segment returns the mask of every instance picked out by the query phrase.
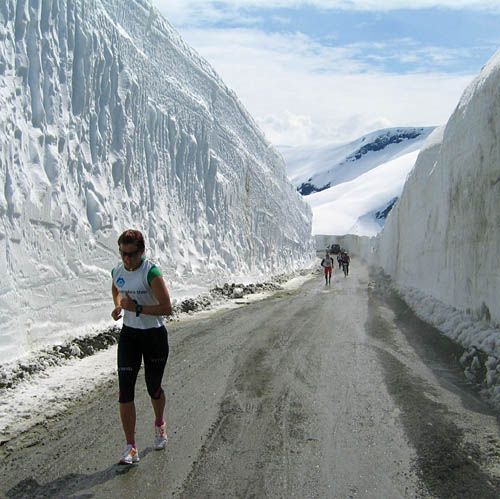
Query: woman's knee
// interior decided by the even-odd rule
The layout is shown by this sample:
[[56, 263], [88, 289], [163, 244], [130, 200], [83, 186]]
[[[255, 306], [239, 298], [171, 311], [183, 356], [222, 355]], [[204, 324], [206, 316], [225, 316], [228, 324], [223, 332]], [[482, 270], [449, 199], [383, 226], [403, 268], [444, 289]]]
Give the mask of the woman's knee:
[[151, 385], [147, 384], [147, 387], [148, 393], [153, 400], [159, 400], [163, 394], [164, 392], [161, 386], [155, 385]]

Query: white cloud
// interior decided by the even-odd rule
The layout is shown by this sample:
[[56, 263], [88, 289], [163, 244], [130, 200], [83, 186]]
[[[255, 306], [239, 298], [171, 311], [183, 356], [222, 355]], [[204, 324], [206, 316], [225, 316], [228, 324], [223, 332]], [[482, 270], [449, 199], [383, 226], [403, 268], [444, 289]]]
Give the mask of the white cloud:
[[237, 19], [242, 25], [241, 10], [245, 8], [258, 8], [262, 9], [312, 7], [323, 9], [333, 9], [367, 11], [386, 11], [404, 9], [444, 8], [457, 9], [473, 9], [500, 12], [500, 6], [498, 0], [413, 0], [409, 2], [402, 0], [151, 0], [169, 20], [178, 26], [185, 25], [195, 26], [203, 25], [207, 22], [214, 22], [231, 19]]
[[191, 30], [182, 30], [183, 37], [205, 57], [220, 74], [228, 86], [234, 90], [274, 144], [279, 145], [305, 144], [316, 141], [342, 142], [356, 138], [366, 132], [389, 126], [420, 126], [441, 124], [445, 122], [455, 107], [463, 90], [474, 75], [450, 75], [434, 73], [421, 73], [401, 75], [374, 71], [370, 65], [355, 59], [363, 50], [362, 46], [325, 47], [303, 34], [268, 34], [258, 30], [243, 29], [225, 30]]
[[[366, 132], [389, 126], [420, 126], [441, 124], [447, 120], [465, 87], [474, 75], [445, 74], [456, 62], [472, 57], [474, 48], [448, 49], [420, 44], [410, 38], [391, 39], [375, 43], [355, 43], [341, 46], [335, 45], [334, 36], [324, 45], [302, 33], [266, 33], [257, 28], [256, 11], [249, 17], [242, 8], [247, 7], [309, 7], [380, 10], [410, 7], [409, 3], [393, 0], [230, 0], [153, 0], [165, 16], [179, 28], [183, 38], [211, 63], [229, 87], [233, 89], [273, 143], [277, 145], [290, 145], [329, 141], [340, 142], [353, 139]], [[494, 9], [499, 2], [483, 0], [414, 0], [410, 8], [436, 7]], [[411, 67], [412, 74], [386, 73], [388, 65]], [[212, 27], [227, 20], [240, 28], [226, 29]]]
[[203, 26], [212, 23], [216, 23], [236, 19], [240, 25], [244, 25], [248, 24], [247, 20], [238, 12], [238, 8], [230, 2], [219, 3], [215, 4], [209, 0], [205, 1], [193, 0], [150, 0], [169, 21], [178, 27], [185, 26]]
[[388, 63], [407, 64], [412, 64], [412, 72], [428, 72], [430, 68], [439, 69], [454, 68], [465, 60], [470, 60], [474, 58], [477, 52], [486, 48], [490, 48], [495, 44], [491, 43], [483, 46], [454, 48], [426, 45], [411, 38], [405, 38], [387, 39], [381, 42], [355, 42], [343, 47], [351, 56], [362, 62], [364, 67], [373, 70], [378, 66], [381, 71]]

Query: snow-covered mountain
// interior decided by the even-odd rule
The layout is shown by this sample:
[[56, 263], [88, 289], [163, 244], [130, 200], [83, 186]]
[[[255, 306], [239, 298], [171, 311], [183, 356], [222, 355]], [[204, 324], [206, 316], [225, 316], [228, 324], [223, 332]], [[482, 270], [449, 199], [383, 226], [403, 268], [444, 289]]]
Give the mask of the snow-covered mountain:
[[306, 196], [315, 192], [319, 192], [339, 184], [353, 180], [368, 171], [391, 160], [419, 149], [434, 127], [408, 128], [392, 128], [375, 131], [347, 144], [312, 147], [308, 146], [295, 148], [284, 149], [289, 177], [302, 195]]
[[78, 333], [77, 325], [110, 320], [110, 270], [117, 262], [117, 235], [130, 226], [144, 230], [150, 256], [159, 262], [175, 298], [203, 288], [230, 275], [260, 275], [303, 263], [311, 255], [311, 210], [289, 182], [281, 155], [270, 145], [232, 91], [228, 89], [208, 63], [191, 50], [147, 0], [1, 0], [0, 5], [0, 223], [0, 363], [67, 335]]
[[419, 150], [434, 127], [420, 128], [393, 128], [375, 131], [347, 144], [339, 145], [294, 147], [281, 149], [287, 164], [288, 175], [297, 188], [306, 198], [313, 210], [313, 233], [318, 234], [344, 234], [375, 235], [381, 230], [387, 216], [402, 190], [408, 172], [412, 169]]

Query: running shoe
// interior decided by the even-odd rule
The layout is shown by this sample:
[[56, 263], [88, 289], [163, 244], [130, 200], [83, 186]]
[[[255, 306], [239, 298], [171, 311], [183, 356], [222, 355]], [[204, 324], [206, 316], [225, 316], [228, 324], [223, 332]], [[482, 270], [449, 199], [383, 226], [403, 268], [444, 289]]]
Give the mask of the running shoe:
[[155, 424], [155, 437], [154, 446], [155, 450], [160, 450], [164, 449], [167, 444], [168, 440], [168, 438], [166, 432], [166, 426], [165, 422], [160, 426], [156, 426]]
[[139, 459], [139, 454], [136, 447], [130, 444], [129, 443], [123, 453], [122, 457], [119, 462], [119, 464], [130, 465], [139, 462], [140, 458]]

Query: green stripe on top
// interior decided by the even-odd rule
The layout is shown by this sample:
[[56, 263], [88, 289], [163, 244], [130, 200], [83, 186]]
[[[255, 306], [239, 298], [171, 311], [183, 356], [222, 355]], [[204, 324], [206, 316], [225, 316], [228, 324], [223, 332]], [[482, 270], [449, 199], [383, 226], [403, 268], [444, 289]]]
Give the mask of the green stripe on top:
[[153, 265], [149, 271], [147, 277], [148, 284], [151, 286], [151, 283], [154, 278], [159, 277], [161, 276], [161, 272], [159, 268], [157, 266]]

